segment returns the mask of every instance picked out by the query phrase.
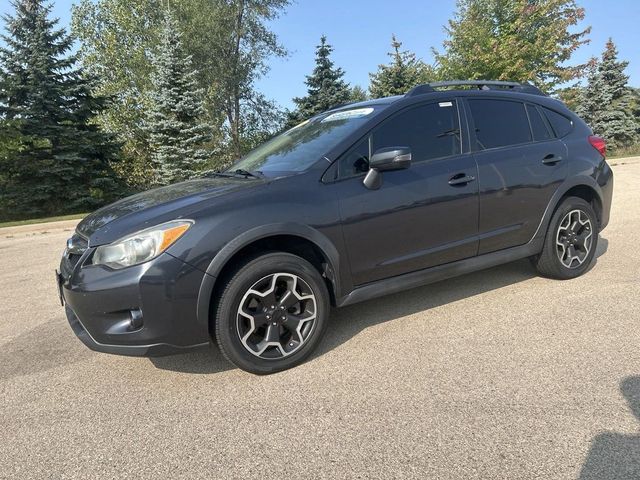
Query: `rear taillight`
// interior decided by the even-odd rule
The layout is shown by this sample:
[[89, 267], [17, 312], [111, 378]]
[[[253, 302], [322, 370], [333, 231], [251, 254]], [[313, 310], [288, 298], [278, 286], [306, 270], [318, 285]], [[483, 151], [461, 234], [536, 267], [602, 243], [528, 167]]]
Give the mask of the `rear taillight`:
[[589, 143], [604, 157], [606, 157], [606, 143], [604, 139], [598, 136], [591, 135], [588, 138]]

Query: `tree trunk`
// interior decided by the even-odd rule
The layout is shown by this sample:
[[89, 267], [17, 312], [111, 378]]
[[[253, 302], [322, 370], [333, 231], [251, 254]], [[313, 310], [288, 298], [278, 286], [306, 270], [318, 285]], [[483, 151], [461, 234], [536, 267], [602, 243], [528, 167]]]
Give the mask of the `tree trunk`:
[[233, 55], [234, 61], [234, 73], [233, 77], [235, 81], [233, 89], [233, 97], [231, 100], [231, 114], [230, 123], [232, 147], [235, 158], [240, 158], [242, 154], [242, 149], [240, 135], [241, 112], [240, 103], [240, 86], [238, 83], [238, 65], [240, 61], [240, 50], [243, 33], [243, 25], [245, 4], [245, 0], [239, 0], [238, 5], [238, 11], [236, 21], [236, 36]]

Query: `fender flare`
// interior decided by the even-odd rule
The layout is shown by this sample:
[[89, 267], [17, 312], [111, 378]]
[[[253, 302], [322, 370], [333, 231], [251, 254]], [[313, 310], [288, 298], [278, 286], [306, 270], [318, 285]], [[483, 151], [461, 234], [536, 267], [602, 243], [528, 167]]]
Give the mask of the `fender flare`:
[[595, 193], [602, 206], [603, 202], [603, 197], [601, 188], [593, 177], [585, 175], [569, 177], [560, 185], [551, 198], [547, 206], [537, 229], [532, 238], [532, 241], [538, 239], [543, 238], [546, 234], [551, 219], [561, 200], [568, 191], [572, 188], [580, 186], [585, 186], [591, 188]]
[[214, 257], [207, 268], [198, 293], [197, 304], [197, 317], [198, 323], [208, 328], [209, 322], [209, 314], [211, 297], [219, 274], [231, 258], [245, 247], [256, 241], [273, 236], [286, 235], [299, 237], [311, 242], [320, 249], [328, 263], [329, 273], [328, 279], [332, 282], [336, 298], [340, 292], [339, 278], [340, 258], [338, 251], [332, 242], [323, 234], [317, 230], [307, 225], [295, 223], [275, 223], [256, 227], [244, 232], [226, 244]]

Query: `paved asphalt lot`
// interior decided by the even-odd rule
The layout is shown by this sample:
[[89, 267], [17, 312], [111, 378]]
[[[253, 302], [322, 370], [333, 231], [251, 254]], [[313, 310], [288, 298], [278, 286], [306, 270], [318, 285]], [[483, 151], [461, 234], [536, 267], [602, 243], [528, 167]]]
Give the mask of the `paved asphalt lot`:
[[640, 161], [617, 160], [612, 221], [601, 237], [596, 266], [582, 278], [562, 283], [537, 277], [526, 260], [334, 311], [328, 335], [317, 354], [302, 367], [262, 378], [231, 368], [215, 349], [156, 360], [120, 357], [90, 352], [74, 337], [57, 302], [52, 272], [70, 231], [68, 223], [21, 229], [0, 231], [0, 478], [321, 478], [435, 478], [450, 479], [497, 478], [640, 478]]

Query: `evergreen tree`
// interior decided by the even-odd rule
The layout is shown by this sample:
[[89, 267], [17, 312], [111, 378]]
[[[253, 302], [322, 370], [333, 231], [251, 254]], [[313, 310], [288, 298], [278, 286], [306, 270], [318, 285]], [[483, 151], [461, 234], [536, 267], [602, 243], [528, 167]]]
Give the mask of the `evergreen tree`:
[[636, 137], [636, 143], [640, 141], [640, 88], [636, 88], [630, 87], [630, 99], [631, 97], [630, 106], [630, 110], [633, 116], [634, 120], [636, 124], [636, 131], [638, 134]]
[[368, 100], [369, 98], [367, 91], [360, 86], [356, 85], [351, 88], [350, 97], [350, 101], [353, 102], [360, 102]]
[[297, 107], [297, 111], [290, 115], [289, 124], [294, 124], [334, 107], [351, 101], [352, 92], [348, 84], [343, 80], [344, 72], [341, 68], [335, 66], [330, 56], [334, 48], [327, 43], [326, 36], [322, 35], [320, 44], [316, 48], [316, 65], [312, 74], [306, 77], [306, 84], [308, 88], [307, 96], [293, 99]]
[[581, 93], [577, 112], [592, 128], [596, 134], [605, 138], [610, 149], [614, 150], [629, 145], [637, 139], [637, 124], [631, 111], [632, 91], [627, 85], [629, 77], [623, 72], [628, 65], [628, 61], [619, 61], [617, 48], [610, 38], [600, 60], [592, 62], [588, 76], [588, 83]]
[[208, 155], [202, 144], [211, 138], [208, 126], [201, 120], [205, 113], [202, 100], [204, 94], [203, 90], [198, 88], [197, 79], [198, 72], [192, 67], [192, 59], [190, 55], [185, 55], [177, 22], [171, 12], [167, 11], [159, 52], [153, 62], [155, 69], [152, 77], [153, 89], [151, 93], [152, 103], [147, 122], [147, 129], [149, 133], [152, 158], [156, 167], [157, 183], [166, 184], [184, 180], [194, 176], [203, 167]]
[[15, 0], [12, 4], [15, 10], [14, 16], [5, 16], [7, 34], [2, 36], [6, 46], [0, 49], [0, 115], [3, 119], [1, 137], [13, 137], [20, 146], [2, 157], [3, 180], [2, 209], [15, 218], [83, 211], [89, 210], [114, 199], [119, 187], [110, 166], [118, 151], [111, 138], [101, 133], [91, 121], [92, 117], [104, 107], [104, 99], [92, 97], [91, 84], [75, 66], [75, 57], [67, 55], [73, 40], [61, 29], [56, 28], [57, 20], [49, 20], [51, 6], [43, 4], [43, 0]]
[[371, 84], [369, 88], [372, 98], [379, 98], [397, 95], [402, 95], [415, 86], [429, 81], [429, 71], [427, 66], [423, 62], [416, 58], [414, 53], [407, 51], [401, 51], [402, 43], [393, 35], [391, 44], [393, 51], [387, 54], [392, 60], [390, 64], [386, 65], [379, 65], [377, 72], [370, 75]]

